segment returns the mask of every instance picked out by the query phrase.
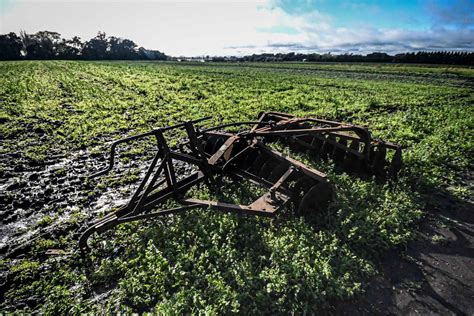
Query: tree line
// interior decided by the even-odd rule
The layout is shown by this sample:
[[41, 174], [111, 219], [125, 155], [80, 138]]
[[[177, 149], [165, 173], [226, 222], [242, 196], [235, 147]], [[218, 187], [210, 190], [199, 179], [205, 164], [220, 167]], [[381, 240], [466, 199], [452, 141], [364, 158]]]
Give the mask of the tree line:
[[[83, 43], [77, 35], [70, 39], [62, 38], [58, 32], [42, 31], [32, 34], [23, 31], [18, 35], [13, 32], [6, 34], [0, 35], [0, 60], [20, 60], [24, 59], [41, 60], [45, 59], [116, 60], [176, 60], [157, 50], [151, 50], [140, 47], [131, 40], [113, 36], [108, 36], [103, 32], [98, 32], [97, 36]], [[240, 57], [207, 57], [202, 60], [220, 62], [229, 61], [252, 62], [374, 62], [409, 63], [449, 64], [456, 65], [474, 65], [474, 52], [450, 51], [421, 51], [417, 52], [410, 52], [393, 55], [381, 52], [376, 52], [365, 55], [355, 54], [339, 54], [335, 55], [330, 53], [324, 54], [313, 53], [305, 54], [292, 52], [272, 54], [273, 53], [256, 54]]]
[[[351, 54], [346, 54], [334, 55], [330, 53], [324, 54], [311, 53], [311, 54], [292, 53], [264, 54], [256, 54], [240, 57], [233, 57], [233, 60], [244, 62], [277, 62], [281, 61], [292, 62], [369, 62], [392, 63], [409, 63], [432, 64], [472, 65], [474, 65], [474, 52], [466, 52], [454, 51], [456, 52], [444, 51], [431, 52], [425, 51], [413, 52], [402, 53], [394, 55], [390, 55], [386, 53], [376, 52], [365, 55]], [[212, 61], [226, 61], [227, 57], [213, 57]]]
[[157, 50], [149, 50], [142, 47], [138, 47], [136, 43], [131, 40], [112, 36], [108, 36], [103, 32], [98, 32], [97, 36], [83, 43], [80, 38], [76, 36], [70, 39], [62, 38], [58, 32], [42, 31], [32, 34], [28, 34], [23, 31], [18, 35], [14, 32], [0, 35], [0, 60], [48, 60], [55, 59], [78, 60], [166, 60], [167, 56], [163, 53]]

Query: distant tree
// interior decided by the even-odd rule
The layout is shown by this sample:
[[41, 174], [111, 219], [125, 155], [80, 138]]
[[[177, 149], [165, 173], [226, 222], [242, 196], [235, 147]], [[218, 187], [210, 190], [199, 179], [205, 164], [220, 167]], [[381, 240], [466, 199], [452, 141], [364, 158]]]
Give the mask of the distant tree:
[[[366, 55], [347, 53], [338, 55], [334, 55], [327, 53], [322, 55], [314, 53], [306, 54], [295, 53], [293, 52], [287, 53], [267, 54], [269, 53], [256, 54], [235, 58], [236, 61], [249, 62], [301, 61], [314, 62], [376, 62], [419, 63], [446, 64], [474, 65], [474, 52], [424, 52], [413, 52], [398, 54], [394, 56], [381, 52], [374, 52]], [[213, 57], [213, 60], [219, 61], [232, 59], [226, 58]]]
[[400, 63], [418, 63], [441, 64], [447, 64], [470, 65], [474, 65], [474, 52], [449, 52], [443, 51], [431, 52], [421, 51], [416, 53], [411, 52], [407, 53], [398, 54], [393, 57], [393, 61]]
[[57, 45], [56, 51], [58, 59], [78, 59], [82, 52], [82, 49], [84, 44], [82, 43], [80, 38], [76, 36], [75, 36], [71, 39], [62, 39]]
[[107, 56], [108, 44], [105, 32], [98, 32], [97, 36], [91, 39], [85, 43], [82, 52], [82, 58], [92, 60], [97, 60], [106, 59]]
[[161, 52], [157, 50], [149, 50], [142, 47], [141, 46], [138, 50], [139, 59], [152, 60], [165, 60], [169, 57], [168, 56]]
[[0, 36], [0, 60], [17, 60], [22, 58], [22, 51], [23, 45], [20, 37], [13, 32]]
[[374, 53], [367, 54], [366, 57], [367, 61], [376, 62], [388, 62], [393, 60], [392, 56], [391, 56], [386, 53], [378, 52], [372, 52]]
[[57, 48], [58, 44], [61, 40], [61, 36], [58, 32], [42, 31], [38, 32], [34, 34], [28, 34], [23, 31], [20, 33], [23, 44], [24, 50], [28, 59], [54, 59], [57, 55]]
[[137, 46], [132, 40], [124, 39], [112, 36], [108, 38], [107, 55], [109, 59], [122, 60], [138, 59], [139, 57]]

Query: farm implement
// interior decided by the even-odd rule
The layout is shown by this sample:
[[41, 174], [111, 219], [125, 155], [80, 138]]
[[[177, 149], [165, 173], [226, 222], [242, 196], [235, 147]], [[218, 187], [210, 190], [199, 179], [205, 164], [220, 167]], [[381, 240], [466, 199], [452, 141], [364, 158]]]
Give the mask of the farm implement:
[[[208, 208], [221, 211], [262, 216], [271, 216], [286, 206], [293, 205], [296, 213], [303, 215], [323, 210], [333, 198], [333, 188], [325, 174], [273, 149], [271, 143], [279, 143], [297, 152], [303, 152], [314, 159], [331, 159], [334, 163], [335, 167], [353, 174], [370, 174], [382, 178], [395, 177], [402, 164], [401, 146], [395, 144], [373, 139], [367, 128], [338, 122], [312, 118], [300, 118], [287, 114], [275, 112], [264, 112], [259, 115], [258, 120], [232, 123], [206, 128], [199, 127], [209, 117], [156, 129], [146, 133], [118, 140], [112, 144], [108, 167], [92, 176], [104, 175], [112, 170], [117, 146], [150, 136], [156, 140], [157, 151], [143, 179], [126, 205], [93, 223], [80, 237], [79, 245], [82, 250], [88, 250], [87, 240], [94, 233], [102, 233], [122, 223], [139, 220], [146, 220], [174, 213], [179, 213], [198, 208]], [[203, 184], [214, 190], [219, 190], [222, 185], [220, 181], [224, 175], [235, 181], [248, 181], [266, 191], [248, 204], [244, 205], [218, 200], [204, 200], [186, 196], [193, 187]], [[180, 143], [172, 144], [165, 136], [170, 132], [182, 132], [188, 136]], [[176, 170], [177, 163], [192, 166], [193, 171], [187, 174], [179, 174]], [[177, 203], [178, 207], [154, 211], [172, 199]], [[229, 129], [238, 129], [240, 132], [228, 132]]]

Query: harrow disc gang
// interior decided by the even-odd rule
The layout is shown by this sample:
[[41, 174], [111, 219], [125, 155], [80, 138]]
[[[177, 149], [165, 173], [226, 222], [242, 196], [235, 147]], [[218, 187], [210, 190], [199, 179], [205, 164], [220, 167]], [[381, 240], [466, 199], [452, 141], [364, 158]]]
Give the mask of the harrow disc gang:
[[[298, 118], [289, 114], [274, 112], [260, 113], [257, 121], [231, 123], [203, 129], [196, 126], [210, 117], [156, 129], [146, 133], [122, 139], [112, 143], [109, 164], [107, 168], [96, 173], [92, 177], [103, 175], [113, 169], [115, 150], [118, 145], [143, 138], [151, 137], [156, 140], [157, 153], [150, 164], [146, 174], [126, 205], [95, 222], [83, 233], [78, 243], [82, 250], [88, 249], [87, 239], [94, 233], [102, 233], [122, 223], [139, 220], [145, 220], [198, 208], [209, 208], [222, 211], [263, 216], [271, 216], [288, 205], [293, 205], [297, 214], [305, 216], [324, 210], [333, 198], [334, 191], [325, 174], [271, 148], [267, 145], [277, 141], [289, 146], [291, 150], [307, 152], [314, 159], [332, 159], [337, 167], [355, 173], [371, 173], [379, 177], [395, 177], [402, 166], [401, 146], [394, 144], [372, 139], [368, 130], [364, 127], [311, 118]], [[217, 180], [224, 176], [249, 181], [267, 190], [248, 205], [230, 203], [223, 201], [212, 201], [186, 197], [189, 190], [198, 184], [207, 183], [218, 189]], [[178, 146], [170, 146], [165, 136], [168, 131], [175, 131], [183, 128], [189, 138]], [[195, 171], [185, 175], [176, 173], [174, 165], [178, 163], [192, 165]], [[173, 199], [182, 206], [153, 212], [152, 210], [165, 203], [168, 199]], [[240, 132], [234, 133], [226, 131], [230, 127], [240, 127]], [[251, 126], [243, 131], [241, 126]]]

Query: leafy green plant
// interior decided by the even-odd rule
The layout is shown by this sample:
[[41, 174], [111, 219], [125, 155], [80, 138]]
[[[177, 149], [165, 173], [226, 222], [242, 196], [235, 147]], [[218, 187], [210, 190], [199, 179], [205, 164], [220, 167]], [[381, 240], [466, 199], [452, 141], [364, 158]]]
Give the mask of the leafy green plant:
[[[396, 181], [384, 184], [370, 178], [363, 179], [338, 172], [330, 162], [318, 162], [305, 155], [295, 157], [329, 174], [338, 196], [325, 212], [298, 218], [290, 208], [273, 219], [236, 216], [202, 209], [149, 222], [122, 224], [99, 240], [93, 240], [93, 251], [83, 260], [77, 255], [77, 230], [39, 241], [23, 258], [4, 262], [0, 266], [12, 281], [4, 296], [0, 309], [11, 312], [19, 305], [27, 312], [40, 311], [48, 314], [150, 311], [158, 313], [271, 313], [317, 313], [336, 301], [350, 298], [364, 290], [370, 277], [377, 273], [377, 261], [386, 251], [404, 245], [411, 238], [416, 222], [425, 215], [425, 206], [433, 193], [443, 190], [462, 200], [469, 200], [471, 189], [466, 182], [466, 173], [473, 165], [473, 91], [466, 78], [472, 76], [472, 69], [404, 65], [322, 64], [295, 63], [289, 64], [216, 64], [202, 65], [166, 63], [115, 62], [29, 61], [0, 63], [0, 132], [4, 138], [2, 152], [17, 152], [32, 161], [44, 162], [49, 156], [87, 148], [94, 157], [100, 157], [105, 142], [181, 121], [211, 115], [211, 124], [253, 119], [262, 110], [286, 111], [298, 115], [334, 119], [370, 126], [375, 136], [404, 145], [404, 169]], [[94, 200], [106, 188], [127, 185], [138, 180], [141, 172], [137, 167], [119, 178], [113, 174], [100, 180], [89, 180], [93, 189], [83, 202]], [[144, 158], [151, 147], [145, 143], [122, 151], [122, 163], [128, 164]], [[91, 219], [92, 210], [79, 206], [64, 223], [76, 229]], [[225, 192], [230, 201], [247, 198], [257, 191], [248, 185], [245, 190], [236, 185]], [[44, 249], [57, 244], [70, 250], [65, 257], [44, 259]], [[213, 198], [213, 193], [201, 186], [191, 193], [203, 198]], [[49, 226], [57, 214], [51, 214], [38, 221], [39, 226]], [[4, 172], [11, 167], [6, 163], [0, 167]]]

